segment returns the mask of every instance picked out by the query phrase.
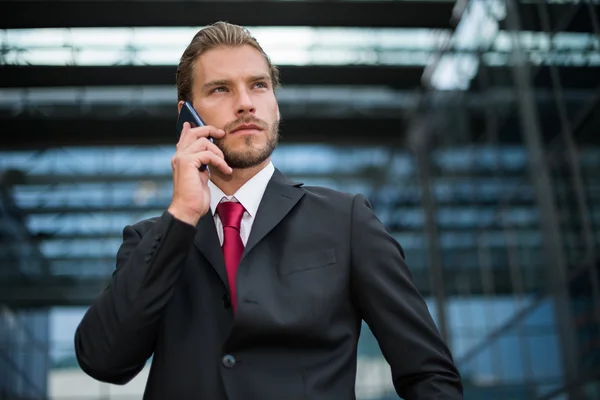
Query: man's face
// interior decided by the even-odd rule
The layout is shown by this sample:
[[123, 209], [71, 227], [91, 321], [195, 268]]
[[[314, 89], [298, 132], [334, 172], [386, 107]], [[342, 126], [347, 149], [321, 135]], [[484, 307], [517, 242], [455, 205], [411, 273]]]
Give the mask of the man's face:
[[227, 134], [221, 139], [214, 141], [223, 152], [227, 163], [231, 168], [248, 168], [258, 165], [269, 158], [276, 147], [278, 142], [279, 110], [266, 61], [260, 52], [249, 45], [238, 47], [221, 47], [207, 51], [197, 58], [194, 70], [193, 105], [205, 123], [224, 130]]

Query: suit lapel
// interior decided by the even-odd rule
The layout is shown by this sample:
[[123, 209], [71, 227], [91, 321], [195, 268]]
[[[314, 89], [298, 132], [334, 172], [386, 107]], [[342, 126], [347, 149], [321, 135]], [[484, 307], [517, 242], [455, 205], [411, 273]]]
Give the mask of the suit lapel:
[[194, 243], [212, 266], [228, 289], [229, 288], [225, 264], [223, 255], [212, 213], [210, 209], [200, 220], [197, 226], [197, 233], [194, 240]]
[[299, 189], [302, 183], [292, 181], [287, 178], [276, 168], [273, 176], [266, 188], [258, 209], [249, 237], [242, 256], [242, 260], [291, 210], [304, 194], [304, 191]]

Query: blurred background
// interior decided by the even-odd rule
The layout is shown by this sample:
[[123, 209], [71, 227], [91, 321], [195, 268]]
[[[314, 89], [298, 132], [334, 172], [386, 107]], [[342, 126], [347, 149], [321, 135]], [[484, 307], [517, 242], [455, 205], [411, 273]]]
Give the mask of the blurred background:
[[[463, 374], [466, 400], [600, 399], [600, 135], [600, 2], [556, 0], [236, 1], [22, 1], [0, 1], [0, 399], [31, 400], [141, 399], [148, 369], [125, 387], [102, 384], [87, 377], [77, 366], [73, 350], [73, 333], [85, 310], [110, 280], [124, 225], [161, 213], [169, 203], [172, 189], [170, 159], [174, 151], [176, 108], [175, 69], [182, 51], [199, 28], [221, 19], [248, 27], [281, 70], [283, 86], [277, 93], [283, 118], [281, 144], [273, 158], [274, 164], [293, 179], [368, 196], [382, 222], [404, 247], [414, 278]], [[389, 369], [366, 325], [359, 343], [358, 399], [385, 400], [394, 398]]]

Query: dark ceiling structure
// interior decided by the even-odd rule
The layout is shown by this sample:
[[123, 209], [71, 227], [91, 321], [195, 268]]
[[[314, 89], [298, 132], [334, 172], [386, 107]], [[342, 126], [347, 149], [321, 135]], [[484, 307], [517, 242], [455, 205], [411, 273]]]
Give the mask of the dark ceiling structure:
[[[248, 26], [385, 28], [455, 30], [463, 12], [455, 2], [449, 1], [262, 1], [258, 2], [236, 1], [87, 1], [83, 2], [15, 1], [3, 2], [3, 12], [0, 16], [0, 29], [133, 27], [175, 27], [200, 26], [220, 19]], [[97, 141], [77, 137], [85, 126], [94, 138], [103, 131], [102, 143], [106, 145], [172, 143], [172, 136], [163, 134], [169, 130], [174, 116], [133, 111], [131, 116], [96, 119], [91, 111], [83, 115], [77, 106], [73, 106], [69, 116], [46, 109], [42, 113], [35, 106], [0, 110], [0, 132], [14, 132], [18, 126], [22, 135], [3, 135], [0, 147], [5, 149], [29, 147], [44, 148], [55, 145], [97, 145]], [[86, 87], [175, 85], [175, 67], [162, 65], [44, 65], [0, 63], [0, 88]], [[281, 65], [281, 76], [284, 87], [318, 85], [349, 87], [375, 86], [421, 94], [426, 101], [425, 65], [341, 64], [337, 65]], [[386, 144], [403, 142], [400, 132], [406, 131], [404, 114], [415, 110], [401, 109], [376, 121], [370, 116], [357, 113], [344, 121], [311, 114], [289, 117], [281, 130], [288, 143], [315, 141], [342, 143], [369, 127], [378, 134], [368, 138]], [[544, 4], [550, 26], [561, 32], [594, 33], [593, 19], [589, 14], [600, 14], [600, 4]], [[557, 73], [565, 90], [588, 90], [591, 94], [600, 83], [600, 74], [585, 64], [571, 62], [567, 60], [557, 67]], [[493, 90], [511, 87], [513, 80], [512, 71], [505, 66], [481, 66], [469, 89], [463, 96], [487, 94]], [[519, 3], [523, 31], [545, 32], [541, 22], [540, 6], [536, 1]], [[552, 84], [551, 67], [542, 64], [533, 74], [534, 88], [550, 88]], [[543, 118], [556, 116], [551, 107], [540, 108]], [[31, 120], [31, 131], [23, 132], [23, 119]], [[481, 126], [481, 118], [474, 114], [472, 125]], [[515, 132], [512, 123], [505, 133]], [[500, 21], [500, 29], [505, 29], [506, 21]], [[361, 138], [349, 139], [360, 144]], [[135, 124], [141, 129], [128, 129]], [[37, 9], [35, 14], [26, 10]], [[37, 127], [43, 127], [43, 135]]]
[[[333, 27], [372, 27], [383, 28], [396, 27], [449, 29], [454, 6], [453, 1], [352, 1], [348, 2], [328, 1], [193, 1], [178, 0], [170, 1], [138, 0], [136, 1], [89, 1], [81, 2], [7, 1], [3, 3], [10, 12], [0, 17], [0, 28], [9, 29], [60, 27], [153, 27], [202, 26], [221, 20], [244, 26], [310, 26]], [[33, 14], [28, 12], [33, 7], [40, 12]]]

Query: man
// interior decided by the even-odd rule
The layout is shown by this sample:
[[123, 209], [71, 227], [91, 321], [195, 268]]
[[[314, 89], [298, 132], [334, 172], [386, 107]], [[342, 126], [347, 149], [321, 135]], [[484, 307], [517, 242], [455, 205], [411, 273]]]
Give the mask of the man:
[[[254, 38], [244, 28], [219, 22], [200, 31], [183, 53], [177, 72], [179, 111], [184, 101], [190, 101], [208, 126], [193, 128], [185, 124], [172, 160], [173, 200], [163, 215], [125, 227], [112, 282], [88, 310], [75, 334], [75, 348], [80, 367], [97, 380], [123, 385], [135, 377], [153, 355], [144, 399], [270, 400], [317, 399], [354, 399], [357, 347], [362, 319], [369, 324], [391, 366], [394, 388], [405, 400], [462, 399], [461, 379], [448, 350], [440, 338], [423, 299], [413, 285], [401, 246], [386, 232], [363, 195], [351, 195], [290, 181], [271, 164], [270, 157], [278, 142], [279, 111], [274, 91], [278, 84], [278, 72]], [[198, 168], [207, 163], [209, 171]]]

